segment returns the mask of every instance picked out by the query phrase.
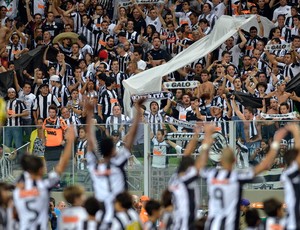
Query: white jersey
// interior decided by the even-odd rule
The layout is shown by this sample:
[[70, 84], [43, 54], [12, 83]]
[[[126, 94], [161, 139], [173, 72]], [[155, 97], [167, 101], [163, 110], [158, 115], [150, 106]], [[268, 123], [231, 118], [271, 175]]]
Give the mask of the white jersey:
[[48, 224], [49, 197], [49, 191], [54, 185], [58, 183], [60, 178], [58, 174], [54, 172], [49, 173], [47, 179], [33, 180], [28, 172], [25, 172], [22, 174], [18, 183], [24, 183], [24, 189], [16, 188], [13, 193], [13, 198], [16, 209], [19, 215], [20, 230], [29, 230], [34, 229], [47, 230], [48, 228], [47, 224]]
[[199, 187], [197, 184], [198, 172], [195, 167], [190, 167], [186, 172], [184, 176], [178, 176], [178, 174], [175, 174], [171, 177], [168, 188], [170, 192], [172, 192], [174, 200], [173, 205], [174, 203], [173, 220], [173, 226], [169, 229], [178, 230], [187, 230], [195, 220], [197, 209], [199, 209], [199, 205], [200, 201], [199, 196], [200, 196]]
[[206, 178], [208, 187], [209, 198], [209, 212], [207, 221], [205, 225], [205, 229], [216, 229], [233, 230], [239, 228], [240, 206], [240, 201], [242, 193], [242, 184], [252, 180], [254, 176], [254, 172], [253, 169], [248, 169], [244, 171], [240, 171], [234, 170], [230, 171], [223, 169], [219, 170], [219, 169], [214, 168], [210, 169], [204, 170], [200, 172], [201, 177]]
[[127, 161], [131, 154], [127, 148], [123, 147], [118, 149], [116, 155], [108, 162], [98, 163], [96, 159], [94, 154], [90, 152], [87, 153], [87, 163], [91, 178], [93, 182], [94, 192], [95, 190], [95, 196], [99, 201], [104, 202], [105, 208], [105, 214], [104, 221], [107, 222], [107, 221], [111, 222], [113, 215], [114, 208], [113, 203], [116, 196], [117, 195], [125, 190], [127, 186], [126, 181], [126, 175], [124, 170], [124, 166], [126, 165]]
[[79, 223], [83, 222], [88, 216], [87, 212], [86, 211], [83, 207], [78, 207], [72, 207], [64, 209], [61, 213], [60, 219], [58, 221], [59, 228], [57, 229], [64, 230], [76, 230], [83, 229], [78, 227]]
[[155, 136], [152, 140], [153, 146], [153, 154], [152, 163], [152, 167], [159, 168], [166, 168], [168, 164], [168, 157], [167, 157], [169, 145], [165, 140], [159, 143]]
[[29, 95], [25, 95], [23, 90], [21, 88], [20, 91], [18, 93], [18, 98], [22, 101], [23, 101], [26, 106], [26, 108], [29, 112], [29, 114], [25, 117], [21, 117], [24, 119], [30, 119], [31, 117], [31, 113], [35, 99], [36, 99], [36, 96], [32, 93], [27, 94]]
[[293, 162], [287, 169], [287, 170], [282, 173], [281, 177], [281, 181], [282, 181], [284, 185], [285, 195], [285, 202], [287, 205], [287, 210], [286, 229], [300, 229], [300, 218], [299, 220], [300, 212], [300, 177], [299, 166], [297, 162]]
[[138, 214], [133, 209], [129, 209], [129, 210], [122, 212], [116, 212], [113, 219], [112, 223], [111, 230], [115, 230], [126, 229], [134, 226], [135, 227], [131, 229], [142, 229], [142, 225]]

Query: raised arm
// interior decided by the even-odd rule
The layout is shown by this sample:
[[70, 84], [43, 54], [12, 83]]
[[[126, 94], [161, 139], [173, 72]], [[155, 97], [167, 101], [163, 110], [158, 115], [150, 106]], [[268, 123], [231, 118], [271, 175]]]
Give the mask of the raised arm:
[[140, 7], [136, 2], [135, 0], [132, 0], [133, 3], [135, 8], [136, 8], [145, 20], [146, 16], [142, 9]]
[[49, 66], [49, 60], [47, 60], [47, 54], [49, 47], [49, 45], [45, 50], [43, 56], [43, 63], [47, 66]]
[[137, 132], [138, 126], [141, 120], [142, 113], [141, 106], [145, 100], [146, 99], [139, 99], [136, 103], [136, 105], [137, 111], [135, 116], [133, 120], [133, 123], [130, 129], [126, 135], [123, 139], [125, 147], [129, 150], [130, 150], [132, 146]]
[[56, 172], [60, 175], [62, 174], [67, 166], [72, 155], [73, 146], [75, 139], [75, 131], [74, 126], [71, 125], [68, 129], [66, 135], [65, 134], [66, 140], [66, 145], [64, 149], [63, 153], [60, 158], [59, 162], [55, 169]]
[[241, 29], [238, 29], [239, 36], [241, 39], [241, 43], [239, 43], [239, 48], [241, 49], [245, 47], [243, 46], [245, 46], [247, 41]]
[[215, 130], [215, 126], [212, 124], [206, 124], [204, 128], [205, 135], [204, 133], [204, 139], [202, 142], [200, 154], [196, 160], [195, 166], [197, 169], [198, 170], [202, 170], [207, 165], [208, 157], [209, 150], [214, 140], [212, 136]]
[[17, 75], [15, 71], [14, 72], [14, 84], [16, 88], [16, 91], [19, 92], [21, 88], [18, 82]]
[[256, 15], [258, 24], [259, 26], [259, 35], [262, 39], [264, 36], [264, 27], [261, 21], [260, 15]]
[[28, 22], [34, 21], [33, 20], [33, 18], [30, 11], [30, 7], [29, 4], [30, 0], [26, 0], [25, 2], [26, 6], [26, 10], [27, 18]]
[[188, 144], [185, 149], [183, 155], [186, 156], [190, 156], [195, 150], [195, 149], [197, 146], [199, 139], [199, 135], [201, 128], [202, 127], [198, 124], [197, 124], [194, 129], [194, 133], [193, 137]]
[[264, 171], [269, 169], [272, 165], [277, 155], [278, 151], [280, 147], [280, 141], [284, 138], [287, 133], [287, 129], [284, 127], [280, 129], [275, 133], [273, 141], [271, 145], [270, 144], [270, 149], [266, 156], [261, 163], [254, 168], [254, 174], [257, 175]]
[[243, 114], [239, 109], [237, 105], [235, 100], [235, 96], [232, 96], [231, 100], [232, 102], [232, 106], [233, 110], [241, 120], [245, 120], [245, 118]]

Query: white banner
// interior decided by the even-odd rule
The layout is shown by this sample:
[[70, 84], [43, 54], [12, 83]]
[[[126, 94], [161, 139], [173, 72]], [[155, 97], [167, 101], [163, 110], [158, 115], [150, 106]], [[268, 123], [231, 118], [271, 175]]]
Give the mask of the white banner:
[[136, 94], [131, 96], [132, 101], [134, 102], [141, 98], [144, 98], [148, 100], [152, 100], [165, 99], [171, 99], [173, 96], [172, 92], [160, 91], [162, 92], [153, 92], [141, 94]]
[[285, 44], [275, 44], [267, 45], [266, 44], [265, 49], [270, 51], [279, 50], [285, 50], [289, 51], [291, 48], [291, 43], [287, 43]]
[[163, 84], [164, 88], [168, 89], [172, 89], [189, 88], [195, 88], [201, 83], [198, 81], [177, 81], [173, 82], [164, 82]]
[[293, 119], [297, 117], [297, 112], [290, 112], [292, 113], [282, 114], [272, 114], [260, 113], [260, 116], [265, 119], [282, 119], [280, 120], [289, 119]]
[[165, 117], [165, 122], [166, 122], [170, 124], [178, 126], [183, 127], [190, 129], [193, 129], [195, 127], [195, 123], [193, 124], [190, 122], [178, 120], [172, 117], [166, 116]]
[[[140, 5], [141, 4], [164, 4], [164, 0], [136, 0], [135, 2]], [[122, 1], [124, 2], [119, 2], [119, 7], [124, 7], [126, 8], [134, 4], [130, 1]]]
[[[131, 102], [130, 98], [132, 94], [151, 92], [156, 91], [161, 91], [162, 85], [162, 77], [179, 69], [186, 65], [191, 63], [207, 55], [216, 49], [230, 37], [236, 33], [238, 28], [242, 28], [247, 31], [252, 26], [259, 27], [255, 15], [246, 20], [224, 15], [217, 20], [213, 30], [210, 34], [197, 41], [174, 57], [169, 62], [139, 73], [122, 82], [125, 88], [124, 105], [126, 114], [130, 115], [132, 110], [130, 103]], [[264, 17], [260, 17], [264, 26], [264, 34], [266, 37], [274, 26], [274, 24]]]

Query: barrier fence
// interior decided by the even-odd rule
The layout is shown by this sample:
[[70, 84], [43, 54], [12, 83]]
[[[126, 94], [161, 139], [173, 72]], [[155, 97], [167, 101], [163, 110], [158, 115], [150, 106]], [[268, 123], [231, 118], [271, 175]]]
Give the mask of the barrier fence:
[[[172, 175], [176, 170], [177, 166], [181, 159], [183, 150], [182, 150], [189, 141], [193, 134], [189, 132], [166, 132], [165, 139], [173, 142], [177, 147], [162, 144], [159, 148], [163, 151], [157, 154], [157, 147], [151, 139], [151, 126], [148, 124], [140, 124], [138, 133], [139, 137], [132, 150], [132, 156], [126, 165], [127, 179], [129, 190], [139, 194], [144, 194], [154, 198], [159, 199], [162, 192], [167, 186], [168, 182]], [[225, 146], [230, 146], [235, 150], [236, 158], [236, 167], [240, 170], [256, 165], [263, 159], [266, 153], [274, 131], [280, 127], [275, 123], [275, 129], [262, 125], [258, 132], [258, 141], [245, 141], [244, 137], [245, 133], [240, 133], [240, 126], [242, 123], [238, 121], [231, 121], [227, 123], [229, 132], [224, 134], [224, 131], [219, 129], [214, 135], [215, 141], [211, 149], [209, 156], [208, 167], [218, 167], [218, 163], [222, 150]], [[14, 182], [21, 172], [20, 163], [21, 156], [31, 151], [36, 143], [32, 136], [28, 135], [28, 129], [33, 131], [37, 128], [28, 126], [23, 127], [23, 138], [21, 146], [15, 146], [15, 143], [21, 143], [12, 138], [12, 142], [8, 143], [6, 134], [8, 127], [3, 126], [1, 131], [2, 149], [0, 152], [0, 180], [5, 181]], [[281, 143], [280, 151], [271, 169], [261, 174], [251, 183], [244, 186], [249, 189], [283, 189], [280, 180], [280, 176], [285, 167], [284, 154], [287, 149], [292, 148], [294, 141], [289, 134]], [[78, 151], [78, 143], [74, 143], [73, 156], [60, 182], [53, 190], [60, 191], [66, 186], [76, 183], [83, 184], [87, 191], [93, 190], [91, 181], [82, 150]], [[207, 206], [207, 190], [205, 180], [199, 179], [198, 183], [200, 188], [202, 200], [202, 206]], [[49, 172], [54, 168], [59, 160], [45, 160], [46, 164], [45, 171]], [[105, 125], [98, 125], [97, 128], [101, 135], [97, 134], [97, 140], [100, 142], [105, 133]], [[199, 134], [199, 147], [203, 138], [203, 134]], [[192, 154], [196, 158], [199, 153], [197, 150]], [[9, 127], [10, 130], [15, 127]], [[99, 153], [99, 159], [102, 155]]]

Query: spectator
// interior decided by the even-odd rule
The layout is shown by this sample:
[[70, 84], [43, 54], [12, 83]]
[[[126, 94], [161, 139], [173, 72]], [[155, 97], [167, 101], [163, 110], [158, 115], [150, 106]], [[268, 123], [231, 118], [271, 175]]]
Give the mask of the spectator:
[[48, 117], [44, 120], [43, 127], [46, 131], [46, 136], [47, 136], [45, 144], [46, 147], [45, 152], [45, 158], [46, 162], [50, 161], [54, 161], [58, 160], [60, 156], [65, 142], [64, 139], [64, 132], [67, 128], [66, 124], [62, 118], [58, 118], [57, 113], [57, 107], [54, 105], [50, 105], [48, 110], [49, 114], [49, 117]]
[[5, 145], [11, 147], [12, 147], [13, 140], [16, 148], [17, 149], [22, 146], [23, 140], [22, 129], [21, 124], [22, 126], [22, 122], [21, 119], [28, 116], [29, 112], [24, 103], [20, 100], [16, 98], [16, 90], [13, 88], [9, 88], [7, 91], [8, 97], [10, 99], [6, 102], [7, 120], [5, 132]]

